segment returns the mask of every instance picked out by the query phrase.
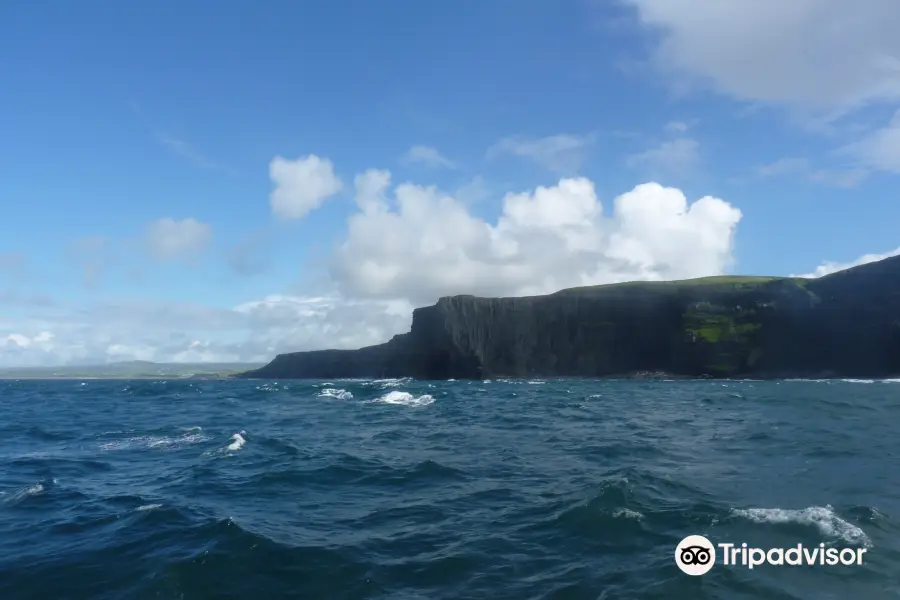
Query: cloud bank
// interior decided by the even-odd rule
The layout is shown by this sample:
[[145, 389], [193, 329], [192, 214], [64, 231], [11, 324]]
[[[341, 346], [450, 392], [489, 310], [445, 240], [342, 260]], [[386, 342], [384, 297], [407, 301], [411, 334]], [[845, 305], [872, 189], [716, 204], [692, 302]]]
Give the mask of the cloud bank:
[[721, 273], [732, 263], [734, 234], [742, 213], [722, 199], [707, 196], [690, 203], [680, 190], [655, 183], [642, 184], [614, 199], [607, 215], [592, 182], [585, 178], [562, 178], [557, 185], [504, 195], [500, 217], [493, 224], [471, 214], [463, 203], [435, 188], [404, 182], [391, 190], [391, 174], [386, 171], [371, 170], [356, 178], [356, 202], [360, 210], [349, 218], [347, 238], [337, 252], [330, 272], [346, 297], [399, 299], [418, 304], [432, 303], [441, 296], [457, 294], [508, 296], [549, 293], [567, 287], [634, 280], [680, 279]]
[[861, 0], [851, 3], [840, 0], [730, 0], [726, 2], [709, 2], [705, 0], [625, 0], [635, 9], [640, 22], [657, 36], [658, 43], [652, 59], [661, 70], [684, 83], [712, 89], [738, 99], [781, 104], [839, 113], [870, 103], [900, 100], [900, 37], [895, 34], [900, 21], [900, 6], [894, 0]]
[[[465, 293], [492, 296], [515, 296], [553, 292], [566, 287], [625, 281], [687, 278], [724, 273], [733, 262], [734, 236], [742, 212], [723, 199], [707, 196], [690, 201], [682, 191], [651, 182], [639, 185], [603, 204], [592, 181], [583, 177], [562, 178], [552, 185], [510, 192], [500, 197], [500, 215], [489, 220], [473, 212], [472, 202], [434, 187], [407, 182], [394, 185], [390, 171], [371, 169], [355, 176], [355, 211], [348, 217], [345, 236], [330, 261], [332, 293], [316, 296], [273, 294], [237, 306], [218, 308], [188, 304], [124, 301], [68, 307], [53, 302], [21, 319], [0, 320], [0, 365], [91, 363], [135, 359], [161, 361], [264, 361], [281, 352], [322, 348], [353, 348], [382, 342], [409, 329], [412, 308], [434, 302], [441, 296]], [[270, 168], [276, 186], [271, 205], [284, 218], [305, 214], [341, 187], [330, 161], [312, 155], [292, 161], [276, 158]], [[188, 258], [203, 250], [211, 239], [211, 227], [195, 219], [160, 219], [149, 226], [145, 238], [155, 257], [164, 260]], [[105, 246], [98, 239], [82, 243], [77, 250], [88, 254]], [[12, 303], [18, 295], [0, 296]]]

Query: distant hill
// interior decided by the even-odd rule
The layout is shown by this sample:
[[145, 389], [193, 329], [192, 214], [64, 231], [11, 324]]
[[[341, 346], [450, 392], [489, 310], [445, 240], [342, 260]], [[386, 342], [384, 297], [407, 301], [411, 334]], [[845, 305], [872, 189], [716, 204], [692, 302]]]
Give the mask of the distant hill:
[[262, 363], [157, 363], [146, 361], [125, 361], [98, 365], [39, 367], [22, 367], [0, 368], [0, 379], [66, 379], [89, 378], [107, 379], [212, 378], [226, 376], [260, 367]]

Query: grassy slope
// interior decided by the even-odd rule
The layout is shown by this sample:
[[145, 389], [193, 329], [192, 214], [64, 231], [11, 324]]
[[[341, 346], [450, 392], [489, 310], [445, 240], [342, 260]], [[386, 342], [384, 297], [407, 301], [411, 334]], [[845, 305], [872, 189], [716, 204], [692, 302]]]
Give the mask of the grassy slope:
[[653, 291], [670, 291], [674, 289], [704, 287], [726, 291], [751, 288], [777, 281], [793, 281], [799, 285], [804, 285], [808, 280], [800, 278], [792, 278], [765, 276], [712, 276], [692, 279], [667, 281], [635, 281], [564, 289], [556, 294], [583, 293], [599, 293], [626, 290], [630, 291], [638, 289]]
[[[726, 375], [751, 369], [763, 355], [762, 331], [773, 302], [789, 304], [799, 298], [811, 298], [809, 288], [811, 280], [800, 278], [761, 276], [714, 276], [685, 280], [644, 282], [628, 282], [566, 289], [552, 295], [581, 296], [603, 301], [633, 303], [637, 311], [642, 298], [665, 298], [664, 303], [681, 306], [677, 336], [681, 341], [676, 343], [684, 356], [690, 356], [706, 374]], [[632, 325], [611, 319], [605, 324], [610, 339], [628, 339]], [[660, 344], [670, 344], [670, 339], [661, 337]]]

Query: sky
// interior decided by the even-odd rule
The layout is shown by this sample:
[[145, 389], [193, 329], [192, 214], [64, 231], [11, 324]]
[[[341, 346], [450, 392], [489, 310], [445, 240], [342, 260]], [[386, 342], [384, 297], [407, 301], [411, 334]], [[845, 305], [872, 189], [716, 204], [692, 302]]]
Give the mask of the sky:
[[329, 0], [246, 2], [8, 0], [0, 4], [0, 366], [81, 364], [117, 361], [267, 361], [280, 352], [375, 345], [409, 329], [412, 309], [449, 295], [520, 296], [617, 281], [679, 279], [727, 273], [814, 276], [900, 253], [898, 183], [900, 162], [900, 5], [894, 0], [430, 0]]

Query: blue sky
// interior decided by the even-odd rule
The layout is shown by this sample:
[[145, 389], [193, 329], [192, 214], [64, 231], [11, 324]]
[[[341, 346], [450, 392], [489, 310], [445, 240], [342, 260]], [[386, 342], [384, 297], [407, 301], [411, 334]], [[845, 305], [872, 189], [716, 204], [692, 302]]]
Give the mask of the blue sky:
[[521, 0], [269, 2], [13, 2], [0, 7], [0, 364], [51, 364], [143, 358], [157, 360], [264, 360], [284, 350], [377, 343], [409, 327], [409, 309], [448, 294], [516, 295], [626, 279], [680, 278], [727, 272], [786, 275], [822, 273], [897, 251], [900, 208], [895, 192], [900, 163], [900, 120], [893, 119], [900, 97], [900, 7], [890, 0], [784, 2], [749, 0], [713, 4], [700, 0]]

